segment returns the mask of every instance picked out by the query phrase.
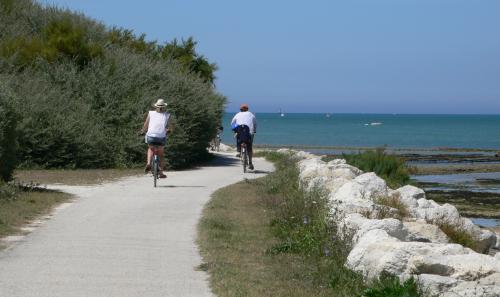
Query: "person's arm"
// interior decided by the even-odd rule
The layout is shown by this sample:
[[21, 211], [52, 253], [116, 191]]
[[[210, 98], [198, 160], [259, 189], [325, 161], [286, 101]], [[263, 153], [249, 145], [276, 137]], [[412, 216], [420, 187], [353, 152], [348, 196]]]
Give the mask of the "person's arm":
[[149, 112], [148, 114], [142, 128], [141, 133], [146, 133], [148, 129], [150, 117], [149, 116]]
[[255, 135], [256, 133], [257, 127], [257, 123], [256, 118], [254, 115], [252, 120], [253, 124], [253, 131]]
[[172, 116], [170, 115], [167, 122], [167, 127], [166, 132], [168, 133], [172, 133], [174, 129], [173, 130], [172, 121]]

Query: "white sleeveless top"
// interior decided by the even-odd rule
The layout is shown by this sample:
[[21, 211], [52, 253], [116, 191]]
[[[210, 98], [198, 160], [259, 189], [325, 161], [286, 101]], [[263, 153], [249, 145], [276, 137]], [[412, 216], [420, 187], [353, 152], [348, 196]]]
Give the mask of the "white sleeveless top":
[[148, 130], [146, 134], [146, 136], [153, 137], [157, 137], [162, 138], [166, 137], [166, 129], [170, 115], [170, 114], [166, 112], [162, 113], [158, 112], [154, 110], [155, 111], [149, 111], [149, 121]]

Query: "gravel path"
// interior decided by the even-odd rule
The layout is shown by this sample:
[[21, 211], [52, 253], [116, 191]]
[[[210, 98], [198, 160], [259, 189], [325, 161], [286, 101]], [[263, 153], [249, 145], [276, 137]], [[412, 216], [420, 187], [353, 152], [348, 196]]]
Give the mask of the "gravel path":
[[238, 159], [222, 153], [212, 164], [197, 169], [168, 173], [167, 180], [160, 180], [158, 188], [153, 188], [151, 176], [140, 176], [93, 187], [59, 186], [62, 190], [78, 195], [76, 201], [55, 212], [52, 218], [21, 240], [0, 253], [0, 297], [45, 297], [122, 297], [213, 296], [208, 286], [207, 273], [195, 270], [202, 260], [195, 244], [196, 228], [203, 207], [215, 190], [246, 178], [260, 177], [272, 169], [272, 165], [262, 159], [255, 159], [256, 173], [243, 174]]

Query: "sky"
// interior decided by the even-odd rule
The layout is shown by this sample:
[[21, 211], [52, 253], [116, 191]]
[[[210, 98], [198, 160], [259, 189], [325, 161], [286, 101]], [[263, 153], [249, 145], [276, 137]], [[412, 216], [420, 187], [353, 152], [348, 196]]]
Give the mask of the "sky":
[[500, 0], [255, 0], [251, 1], [225, 0], [120, 0], [44, 0], [41, 2], [53, 4], [81, 12], [109, 26], [118, 26], [133, 30], [138, 34], [145, 33], [149, 39], [163, 42], [192, 36], [198, 43], [197, 51], [218, 65], [216, 85], [219, 92], [228, 97], [227, 111], [236, 111], [241, 102], [249, 103], [251, 110], [261, 112], [276, 112], [281, 108], [285, 112], [374, 113], [459, 113], [500, 114]]

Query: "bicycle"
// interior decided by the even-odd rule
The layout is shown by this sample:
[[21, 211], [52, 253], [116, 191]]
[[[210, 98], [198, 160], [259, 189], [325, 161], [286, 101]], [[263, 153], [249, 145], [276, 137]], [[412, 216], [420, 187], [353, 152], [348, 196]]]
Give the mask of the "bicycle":
[[155, 145], [151, 145], [151, 149], [153, 153], [151, 160], [151, 171], [153, 175], [154, 185], [154, 187], [157, 187], [157, 181], [159, 177], [160, 167], [160, 157], [158, 153], [158, 150], [159, 146]]

